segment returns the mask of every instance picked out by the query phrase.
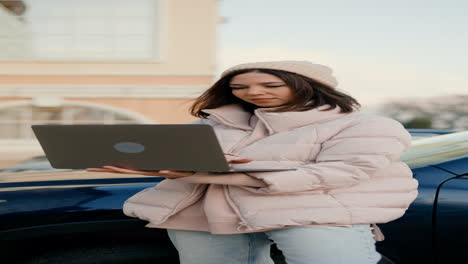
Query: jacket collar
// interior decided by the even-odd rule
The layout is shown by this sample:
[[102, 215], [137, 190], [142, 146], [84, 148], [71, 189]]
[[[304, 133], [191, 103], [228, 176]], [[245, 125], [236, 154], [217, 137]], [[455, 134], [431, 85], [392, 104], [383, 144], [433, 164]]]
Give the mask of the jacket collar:
[[[328, 108], [328, 104], [323, 106], [306, 111], [298, 112], [284, 112], [276, 113], [268, 112], [268, 109], [263, 108], [256, 109], [254, 113], [258, 118], [266, 127], [270, 135], [281, 132], [286, 131], [305, 126], [332, 120], [342, 117], [349, 114], [356, 113], [357, 111], [350, 113], [340, 113], [340, 108], [336, 107], [335, 109], [323, 111]], [[243, 109], [240, 105], [231, 104], [212, 109], [206, 109], [202, 111], [209, 114], [208, 118], [225, 125], [244, 130], [253, 130], [249, 125], [249, 121], [251, 114]]]

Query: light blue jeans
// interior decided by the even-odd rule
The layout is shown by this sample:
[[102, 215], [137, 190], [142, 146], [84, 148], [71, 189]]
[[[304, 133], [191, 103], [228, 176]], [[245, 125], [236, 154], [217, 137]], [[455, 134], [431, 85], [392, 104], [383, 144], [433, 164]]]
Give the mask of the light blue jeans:
[[270, 245], [274, 242], [283, 253], [288, 264], [376, 264], [381, 258], [375, 247], [375, 243], [370, 225], [355, 225], [351, 227], [325, 226], [301, 227], [295, 227], [255, 233], [219, 235], [214, 235], [207, 232], [176, 230], [168, 230], [169, 237], [178, 251], [181, 264], [274, 264], [270, 256]]

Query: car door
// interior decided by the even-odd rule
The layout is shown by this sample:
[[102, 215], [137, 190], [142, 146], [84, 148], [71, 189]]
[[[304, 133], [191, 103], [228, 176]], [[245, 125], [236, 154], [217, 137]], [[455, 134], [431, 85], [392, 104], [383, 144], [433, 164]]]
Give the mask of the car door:
[[438, 188], [437, 201], [434, 211], [434, 225], [435, 229], [433, 233], [436, 263], [457, 263], [461, 259], [468, 259], [468, 251], [466, 248], [468, 244], [468, 158], [464, 158], [445, 164], [441, 164], [440, 167], [453, 173], [454, 176], [441, 183]]

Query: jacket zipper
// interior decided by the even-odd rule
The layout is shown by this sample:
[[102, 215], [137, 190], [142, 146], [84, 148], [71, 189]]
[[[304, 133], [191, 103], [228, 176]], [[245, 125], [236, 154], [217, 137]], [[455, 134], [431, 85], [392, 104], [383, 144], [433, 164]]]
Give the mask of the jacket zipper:
[[249, 225], [247, 220], [243, 217], [238, 208], [231, 199], [230, 195], [229, 194], [229, 186], [225, 185], [223, 186], [224, 190], [224, 193], [226, 200], [230, 206], [237, 216], [241, 221], [238, 223], [239, 225], [237, 228], [238, 231], [253, 230], [253, 229], [254, 228]]
[[252, 133], [248, 133], [247, 135], [243, 137], [240, 141], [228, 150], [227, 153], [230, 153], [235, 154], [236, 151], [238, 151], [238, 147], [244, 143], [242, 142], [245, 142], [249, 137], [250, 139], [250, 137]]

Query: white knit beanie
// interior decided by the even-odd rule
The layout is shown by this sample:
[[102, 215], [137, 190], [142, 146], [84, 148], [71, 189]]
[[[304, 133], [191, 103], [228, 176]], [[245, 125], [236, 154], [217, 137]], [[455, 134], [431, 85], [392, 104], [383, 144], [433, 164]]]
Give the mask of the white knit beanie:
[[333, 88], [337, 86], [338, 82], [332, 74], [332, 69], [326, 66], [309, 62], [310, 61], [295, 61], [292, 60], [288, 61], [270, 61], [262, 62], [246, 63], [237, 65], [230, 68], [226, 70], [221, 74], [221, 78], [235, 71], [247, 69], [269, 69], [280, 70], [295, 73], [307, 77], [320, 83], [328, 87]]

